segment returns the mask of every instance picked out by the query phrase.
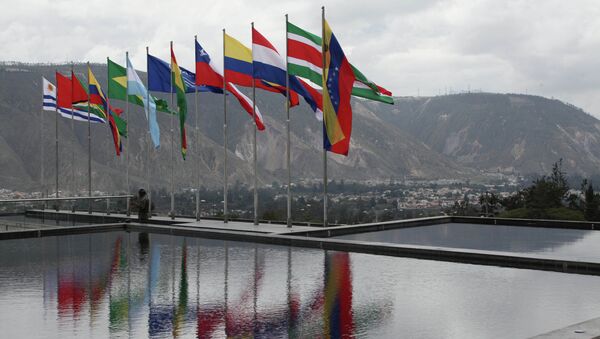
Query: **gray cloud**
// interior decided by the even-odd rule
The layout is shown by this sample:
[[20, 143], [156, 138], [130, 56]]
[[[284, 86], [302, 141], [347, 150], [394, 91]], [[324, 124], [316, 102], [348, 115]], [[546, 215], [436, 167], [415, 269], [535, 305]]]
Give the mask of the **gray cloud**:
[[[593, 0], [561, 1], [557, 0], [539, 1], [448, 0], [362, 1], [324, 0], [330, 23], [349, 57], [368, 77], [393, 91], [395, 95], [435, 95], [450, 88], [456, 91], [470, 88], [493, 92], [524, 92], [555, 97], [579, 106], [600, 117], [600, 96], [595, 94], [600, 85], [600, 19], [600, 3]], [[11, 3], [10, 9], [0, 12], [0, 60], [9, 60], [37, 62], [84, 61], [103, 62], [107, 56], [121, 62], [127, 49], [132, 56], [134, 63], [140, 69], [145, 68], [145, 46], [150, 46], [151, 53], [167, 59], [169, 41], [173, 39], [180, 64], [191, 68], [193, 64], [193, 38], [195, 34], [217, 63], [221, 64], [221, 31], [223, 27], [243, 42], [250, 44], [250, 22], [254, 21], [257, 28], [284, 54], [284, 14], [288, 12], [291, 21], [318, 34], [320, 30], [320, 7], [323, 1], [247, 1], [237, 0], [217, 2], [181, 1], [173, 2], [136, 0], [126, 1], [25, 0]]]

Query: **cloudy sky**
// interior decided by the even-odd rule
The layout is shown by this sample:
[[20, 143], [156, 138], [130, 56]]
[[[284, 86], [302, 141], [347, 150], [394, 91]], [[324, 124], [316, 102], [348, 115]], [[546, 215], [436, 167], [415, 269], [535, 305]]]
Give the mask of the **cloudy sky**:
[[136, 68], [145, 69], [145, 46], [149, 46], [151, 53], [167, 59], [169, 41], [173, 40], [179, 63], [184, 67], [193, 68], [193, 36], [197, 35], [200, 42], [218, 64], [222, 64], [222, 29], [250, 46], [250, 23], [254, 20], [256, 28], [284, 54], [285, 29], [284, 14], [289, 14], [290, 21], [312, 32], [320, 33], [320, 5], [325, 5], [329, 22], [350, 60], [366, 75], [398, 96], [429, 95], [470, 90], [536, 94], [560, 99], [581, 107], [600, 118], [600, 0], [498, 1], [490, 0], [388, 0], [352, 1], [348, 0], [296, 1], [237, 0], [229, 1], [94, 0], [78, 1], [62, 1], [22, 0], [13, 2], [0, 13], [0, 60], [38, 62], [82, 61], [104, 62], [107, 56], [124, 64], [124, 52], [129, 51]]

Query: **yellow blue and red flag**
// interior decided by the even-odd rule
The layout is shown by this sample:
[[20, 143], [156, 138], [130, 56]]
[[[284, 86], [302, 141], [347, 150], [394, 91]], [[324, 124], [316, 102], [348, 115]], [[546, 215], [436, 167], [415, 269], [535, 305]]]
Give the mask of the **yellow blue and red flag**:
[[324, 325], [324, 337], [329, 338], [353, 338], [354, 326], [352, 304], [352, 278], [350, 254], [344, 252], [326, 253], [325, 268], [324, 305], [323, 315]]
[[[226, 34], [224, 36], [224, 74], [228, 82], [246, 87], [253, 87], [253, 62], [252, 51], [237, 40]], [[286, 95], [286, 90], [284, 86], [256, 79], [255, 83], [255, 87], [265, 90]], [[295, 106], [299, 104], [298, 95], [294, 92], [290, 92], [290, 106]]]
[[340, 45], [327, 22], [324, 19], [324, 35], [323, 44], [325, 56], [325, 60], [323, 76], [323, 118], [324, 148], [328, 151], [339, 154], [348, 155], [352, 126], [352, 110], [350, 101], [355, 77], [352, 67], [348, 61]]
[[123, 149], [122, 146], [121, 136], [126, 136], [126, 123], [119, 115], [122, 110], [118, 109], [113, 109], [108, 103], [103, 93], [100, 85], [89, 67], [88, 68], [89, 96], [89, 103], [90, 111], [102, 116], [109, 122], [109, 126], [112, 134], [115, 147], [116, 155], [119, 156]]

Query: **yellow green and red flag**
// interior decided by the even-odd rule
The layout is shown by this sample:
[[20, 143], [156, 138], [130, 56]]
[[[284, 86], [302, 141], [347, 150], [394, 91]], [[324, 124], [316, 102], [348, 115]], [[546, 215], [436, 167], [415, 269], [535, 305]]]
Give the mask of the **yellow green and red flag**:
[[172, 84], [175, 90], [176, 95], [177, 99], [178, 113], [179, 117], [181, 138], [181, 152], [184, 160], [185, 160], [187, 149], [187, 142], [186, 137], [185, 124], [187, 112], [187, 104], [185, 96], [186, 87], [182, 76], [181, 71], [177, 63], [173, 50], [171, 45], [171, 70]]

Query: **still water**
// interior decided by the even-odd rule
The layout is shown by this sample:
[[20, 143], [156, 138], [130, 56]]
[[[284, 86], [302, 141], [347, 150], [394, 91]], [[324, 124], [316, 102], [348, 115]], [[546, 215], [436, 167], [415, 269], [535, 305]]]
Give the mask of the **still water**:
[[264, 337], [287, 338], [344, 337], [377, 338], [524, 338], [600, 316], [600, 277], [450, 263], [351, 253], [263, 245], [151, 234], [146, 238], [136, 233], [115, 232], [33, 239], [0, 241], [0, 325], [2, 338], [104, 338], [108, 337], [159, 338]]
[[600, 262], [600, 231], [596, 231], [550, 228], [522, 227], [510, 226], [452, 223], [435, 225], [354, 234], [340, 236], [335, 238], [364, 241], [431, 246], [494, 251], [511, 252], [521, 254], [534, 254], [540, 256], [570, 260], [594, 262]]

